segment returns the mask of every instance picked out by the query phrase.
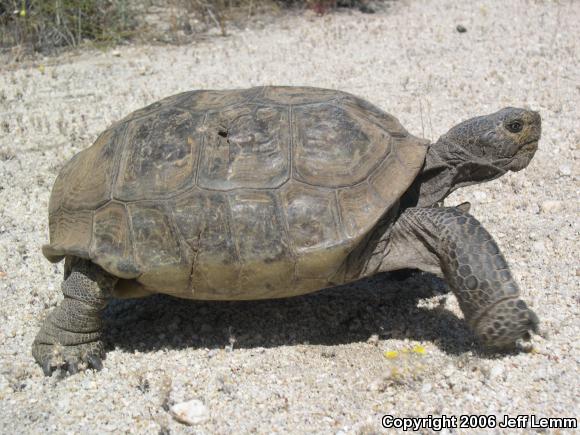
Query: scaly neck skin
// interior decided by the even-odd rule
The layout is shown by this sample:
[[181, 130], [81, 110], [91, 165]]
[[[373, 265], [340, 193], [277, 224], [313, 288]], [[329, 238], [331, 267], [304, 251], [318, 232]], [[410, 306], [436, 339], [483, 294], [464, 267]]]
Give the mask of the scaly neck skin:
[[430, 146], [427, 153], [424, 166], [415, 183], [415, 188], [418, 195], [417, 207], [430, 207], [443, 200], [452, 192], [458, 188], [486, 181], [490, 181], [503, 175], [506, 171], [485, 161], [481, 157], [469, 153], [465, 148], [443, 136], [435, 143]]

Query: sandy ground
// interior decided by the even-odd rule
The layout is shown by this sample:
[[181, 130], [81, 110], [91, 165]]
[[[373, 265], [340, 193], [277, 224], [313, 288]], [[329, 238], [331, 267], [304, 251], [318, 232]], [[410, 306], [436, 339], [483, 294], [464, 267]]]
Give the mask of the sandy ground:
[[[267, 432], [380, 433], [382, 415], [411, 416], [479, 414], [505, 416], [579, 417], [578, 276], [580, 104], [580, 1], [438, 1], [402, 1], [374, 16], [345, 11], [320, 18], [311, 15], [291, 16], [257, 29], [233, 32], [230, 36], [188, 46], [131, 47], [63, 56], [0, 72], [0, 433], [220, 433]], [[112, 303], [106, 313], [108, 357], [101, 372], [90, 371], [66, 379], [44, 377], [30, 355], [30, 347], [42, 319], [59, 301], [62, 265], [51, 265], [43, 258], [39, 248], [47, 239], [47, 205], [53, 180], [66, 160], [92, 143], [101, 130], [135, 109], [173, 93], [198, 88], [234, 88], [267, 84], [309, 85], [341, 89], [357, 94], [398, 116], [412, 132], [434, 140], [458, 121], [509, 105], [533, 107], [543, 114], [543, 136], [537, 156], [527, 170], [453, 194], [447, 204], [471, 200], [474, 213], [497, 239], [521, 285], [526, 300], [534, 308], [550, 338], [534, 338], [534, 352], [497, 357], [480, 354], [465, 326], [456, 301], [439, 281], [424, 275], [399, 284], [382, 277], [290, 300], [237, 303], [193, 303], [162, 296]], [[206, 406], [206, 422], [191, 427], [179, 424], [166, 410], [170, 405], [192, 399], [198, 399]], [[393, 298], [393, 294], [427, 294], [425, 299]], [[384, 351], [412, 350], [389, 360]], [[457, 24], [465, 25], [467, 33], [456, 32]], [[443, 431], [465, 434], [465, 428]]]

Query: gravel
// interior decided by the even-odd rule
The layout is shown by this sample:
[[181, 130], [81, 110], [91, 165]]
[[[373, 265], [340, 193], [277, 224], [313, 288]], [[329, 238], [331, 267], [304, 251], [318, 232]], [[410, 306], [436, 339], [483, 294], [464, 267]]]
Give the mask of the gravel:
[[[0, 433], [226, 433], [265, 432], [373, 433], [381, 430], [381, 417], [478, 414], [508, 416], [575, 417], [579, 416], [578, 265], [580, 120], [580, 1], [464, 1], [434, 0], [389, 2], [391, 6], [371, 15], [346, 10], [318, 18], [309, 12], [286, 17], [191, 45], [119, 47], [111, 51], [84, 51], [14, 66], [0, 58], [0, 343]], [[47, 206], [51, 186], [64, 161], [93, 142], [100, 131], [130, 112], [163, 97], [194, 88], [233, 88], [269, 84], [309, 85], [341, 89], [364, 97], [395, 115], [414, 133], [435, 140], [458, 121], [507, 106], [529, 106], [542, 112], [543, 136], [536, 158], [525, 171], [454, 193], [447, 204], [472, 201], [472, 211], [498, 240], [521, 286], [525, 298], [538, 314], [548, 338], [534, 337], [532, 351], [499, 356], [480, 353], [463, 321], [456, 301], [441, 281], [424, 274], [399, 283], [380, 276], [348, 286], [294, 299], [238, 303], [186, 302], [162, 296], [111, 303], [105, 314], [109, 352], [102, 372], [89, 371], [69, 378], [45, 377], [30, 355], [30, 347], [42, 319], [59, 301], [62, 264], [52, 265], [41, 256], [40, 247], [47, 239]], [[171, 416], [171, 406], [192, 400], [203, 404], [201, 423], [186, 427]], [[445, 432], [465, 433], [465, 428]], [[469, 31], [460, 34], [458, 24]]]

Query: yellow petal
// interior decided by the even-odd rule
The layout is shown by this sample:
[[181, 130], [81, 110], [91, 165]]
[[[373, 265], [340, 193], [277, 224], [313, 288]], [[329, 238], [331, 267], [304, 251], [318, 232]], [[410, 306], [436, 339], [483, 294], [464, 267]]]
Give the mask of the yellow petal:
[[385, 351], [384, 353], [384, 357], [388, 359], [394, 359], [398, 357], [399, 356], [399, 352], [397, 351]]
[[421, 345], [415, 345], [412, 350], [415, 353], [420, 354], [422, 355], [426, 353], [426, 348]]

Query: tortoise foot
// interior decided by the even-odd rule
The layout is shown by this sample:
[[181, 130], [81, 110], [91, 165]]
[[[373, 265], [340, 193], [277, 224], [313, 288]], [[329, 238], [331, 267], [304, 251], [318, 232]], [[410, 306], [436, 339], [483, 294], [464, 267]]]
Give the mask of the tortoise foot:
[[540, 334], [538, 316], [529, 308], [523, 300], [514, 298], [502, 300], [494, 305], [488, 310], [482, 316], [476, 323], [475, 328], [475, 332], [486, 347], [494, 349], [500, 349], [513, 348], [518, 340], [530, 340], [531, 336], [530, 331], [536, 334]]
[[64, 346], [60, 344], [47, 344], [35, 342], [32, 347], [32, 353], [35, 359], [41, 367], [46, 376], [51, 376], [55, 371], [59, 371], [63, 374], [70, 375], [89, 369], [102, 370], [102, 360], [104, 357], [104, 344], [100, 341], [92, 342], [69, 346]]

